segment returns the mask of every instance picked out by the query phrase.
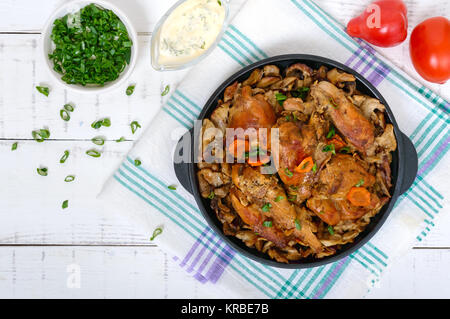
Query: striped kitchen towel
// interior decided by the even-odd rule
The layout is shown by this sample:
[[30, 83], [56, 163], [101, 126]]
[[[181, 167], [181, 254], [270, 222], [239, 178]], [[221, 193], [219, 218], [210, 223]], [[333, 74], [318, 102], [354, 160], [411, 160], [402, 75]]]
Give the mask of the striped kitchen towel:
[[[444, 163], [449, 160], [447, 153], [449, 146], [449, 103], [412, 79], [381, 56], [366, 43], [349, 37], [337, 22], [311, 0], [249, 0], [231, 22], [216, 50], [192, 70], [167, 100], [164, 106], [140, 140], [105, 187], [101, 197], [124, 205], [123, 213], [140, 212], [149, 233], [158, 225], [163, 225], [165, 231], [157, 240], [158, 245], [173, 255], [176, 262], [200, 282], [227, 290], [230, 297], [309, 298], [362, 297], [377, 283], [386, 267], [404, 254], [416, 240], [423, 240], [436, 223], [437, 214], [449, 208], [449, 200], [443, 196], [450, 190], [449, 172]], [[290, 53], [300, 53], [324, 56], [341, 62], [358, 71], [375, 85], [391, 106], [401, 130], [413, 141], [419, 155], [419, 172], [414, 184], [399, 200], [384, 226], [370, 242], [348, 257], [329, 265], [303, 270], [286, 270], [262, 265], [241, 255], [228, 246], [208, 227], [191, 195], [179, 185], [176, 191], [168, 189], [169, 185], [178, 184], [173, 168], [172, 159], [175, 146], [180, 136], [191, 127], [209, 96], [223, 81], [244, 66], [271, 56]], [[135, 157], [142, 159], [142, 165], [137, 168], [134, 164]]]

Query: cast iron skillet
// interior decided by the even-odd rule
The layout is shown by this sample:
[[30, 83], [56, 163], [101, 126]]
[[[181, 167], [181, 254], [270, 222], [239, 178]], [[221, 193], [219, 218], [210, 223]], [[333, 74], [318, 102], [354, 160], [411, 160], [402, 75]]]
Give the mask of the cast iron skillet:
[[[276, 267], [294, 269], [309, 268], [319, 266], [336, 261], [349, 255], [369, 241], [381, 227], [387, 218], [399, 196], [409, 189], [416, 176], [418, 167], [418, 160], [416, 151], [412, 143], [407, 136], [400, 131], [392, 112], [385, 99], [371, 83], [358, 73], [345, 65], [323, 57], [299, 54], [288, 54], [269, 58], [258, 62], [244, 68], [229, 78], [215, 91], [207, 102], [199, 116], [198, 121], [210, 117], [212, 111], [216, 108], [218, 100], [223, 98], [224, 89], [236, 81], [241, 82], [248, 78], [253, 70], [268, 64], [276, 64], [282, 72], [286, 67], [296, 63], [303, 63], [314, 69], [318, 69], [322, 64], [330, 69], [337, 68], [355, 76], [356, 80], [357, 90], [367, 95], [377, 98], [386, 108], [386, 122], [394, 125], [394, 131], [398, 146], [396, 151], [392, 153], [392, 161], [391, 166], [392, 174], [393, 194], [390, 200], [371, 221], [366, 227], [364, 231], [357, 236], [353, 242], [345, 245], [334, 255], [320, 259], [311, 257], [287, 264], [281, 263], [271, 259], [267, 254], [259, 252], [254, 248], [248, 248], [240, 239], [223, 235], [222, 224], [217, 218], [215, 213], [210, 207], [209, 200], [201, 197], [199, 190], [197, 176], [197, 166], [194, 162], [194, 148], [197, 143], [191, 143], [190, 156], [190, 163], [174, 164], [176, 175], [181, 183], [194, 197], [204, 217], [210, 226], [226, 243], [245, 256], [261, 263]], [[193, 134], [192, 130], [182, 137], [175, 151], [178, 155], [183, 154], [181, 141], [185, 138], [191, 138]]]

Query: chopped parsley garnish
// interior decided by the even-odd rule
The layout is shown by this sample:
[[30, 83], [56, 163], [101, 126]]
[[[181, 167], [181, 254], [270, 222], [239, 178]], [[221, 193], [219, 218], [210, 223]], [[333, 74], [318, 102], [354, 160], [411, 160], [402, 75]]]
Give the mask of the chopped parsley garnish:
[[68, 84], [79, 84], [84, 86], [90, 84], [102, 86], [106, 83], [116, 80], [130, 62], [132, 42], [125, 26], [113, 11], [102, 8], [94, 4], [89, 4], [76, 13], [68, 14], [54, 21], [51, 37], [55, 48], [48, 56], [54, 65], [53, 69], [62, 75], [61, 79]]
[[49, 88], [47, 87], [40, 86], [36, 86], [37, 91], [42, 94], [48, 97], [49, 95]]
[[356, 187], [360, 187], [364, 184], [364, 180], [362, 179], [358, 180], [360, 181], [354, 186]]
[[269, 203], [267, 203], [262, 207], [262, 211], [264, 212], [268, 212], [272, 207], [273, 206]]
[[272, 227], [272, 221], [264, 221], [263, 224], [264, 227]]

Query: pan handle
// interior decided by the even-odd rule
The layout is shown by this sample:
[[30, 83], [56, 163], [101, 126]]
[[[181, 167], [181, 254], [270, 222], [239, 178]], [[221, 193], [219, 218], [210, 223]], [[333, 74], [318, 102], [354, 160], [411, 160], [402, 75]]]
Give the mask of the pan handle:
[[402, 138], [404, 147], [404, 155], [403, 153], [404, 161], [404, 174], [402, 182], [400, 189], [400, 194], [404, 193], [410, 188], [414, 181], [416, 177], [418, 170], [418, 158], [416, 150], [411, 140], [403, 133], [401, 133]]
[[[191, 194], [193, 194], [192, 185], [191, 180], [190, 182], [189, 163], [182, 161], [177, 161], [175, 157], [182, 158], [185, 151], [189, 152], [191, 150], [184, 150], [183, 148], [185, 139], [192, 141], [193, 132], [191, 128], [191, 130], [187, 132], [181, 137], [176, 146], [173, 160], [175, 173], [177, 178], [184, 188]], [[188, 157], [190, 162], [191, 156]]]

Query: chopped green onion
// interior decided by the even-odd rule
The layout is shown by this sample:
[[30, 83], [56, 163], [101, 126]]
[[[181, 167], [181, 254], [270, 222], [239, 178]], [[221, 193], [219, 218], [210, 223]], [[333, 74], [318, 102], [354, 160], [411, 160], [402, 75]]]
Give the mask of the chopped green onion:
[[289, 195], [288, 197], [288, 201], [289, 201], [293, 202], [297, 200], [297, 195]]
[[301, 230], [301, 225], [299, 220], [297, 219], [295, 219], [295, 227], [299, 230]]
[[141, 128], [141, 126], [137, 121], [133, 121], [130, 125], [132, 133], [133, 135], [137, 130], [139, 128]]
[[44, 142], [44, 140], [49, 138], [50, 137], [50, 133], [49, 130], [45, 129], [42, 129], [38, 130], [32, 131], [32, 136], [36, 141], [40, 143], [40, 142]]
[[218, 3], [221, 7], [222, 4], [220, 0], [217, 0]]
[[286, 121], [291, 121], [291, 116], [290, 115], [286, 115], [285, 118]]
[[60, 162], [61, 163], [65, 163], [65, 162], [69, 156], [69, 154], [70, 154], [68, 150], [66, 150], [65, 152], [64, 150], [64, 155], [61, 157]]
[[327, 139], [329, 139], [335, 136], [335, 128], [332, 126], [330, 130], [327, 135]]
[[278, 101], [281, 106], [282, 106], [284, 102], [287, 98], [287, 96], [281, 93], [276, 93], [275, 96], [276, 100]]
[[263, 224], [264, 227], [272, 227], [272, 221], [264, 221]]
[[347, 146], [344, 147], [339, 150], [340, 153], [350, 153], [350, 148]]
[[333, 143], [330, 144], [325, 146], [322, 150], [324, 152], [330, 152], [335, 155], [336, 154], [335, 151], [335, 147]]
[[97, 158], [101, 156], [101, 153], [98, 151], [94, 149], [92, 149], [87, 151], [86, 150], [86, 154], [92, 157]]
[[153, 233], [151, 239], [150, 237], [150, 241], [152, 241], [159, 235], [163, 232], [162, 228], [159, 227], [155, 229]]
[[309, 87], [303, 87], [296, 90], [297, 91], [293, 91], [292, 90], [291, 95], [296, 98], [300, 98], [304, 101], [307, 96], [307, 94], [309, 91], [310, 90]]
[[275, 198], [275, 202], [278, 202], [284, 199], [284, 197], [282, 196], [278, 196]]
[[334, 230], [332, 226], [330, 224], [327, 228], [329, 233], [332, 235], [334, 235]]
[[73, 112], [74, 111], [74, 107], [70, 104], [65, 104], [64, 107], [65, 110], [69, 112]]
[[356, 187], [360, 187], [364, 184], [364, 180], [362, 179], [358, 180], [360, 181], [354, 186]]
[[312, 168], [312, 170], [315, 174], [317, 171], [317, 165], [315, 162]]
[[176, 188], [177, 190], [176, 185], [170, 185], [169, 184], [168, 189], [172, 190], [176, 190]]
[[126, 90], [126, 95], [129, 96], [133, 94], [135, 87], [135, 85], [130, 85]]
[[62, 205], [62, 209], [64, 209], [68, 208], [68, 200], [65, 200]]
[[60, 115], [61, 119], [65, 121], [69, 121], [70, 119], [70, 115], [68, 111], [64, 109], [61, 109], [60, 111]]
[[164, 96], [168, 94], [170, 90], [170, 85], [166, 85], [165, 89], [164, 90], [161, 94], [161, 96]]
[[12, 144], [11, 151], [15, 151], [17, 149], [18, 143], [19, 142], [16, 142]]
[[268, 212], [272, 207], [273, 206], [269, 203], [267, 203], [262, 207], [262, 211], [264, 212]]
[[137, 159], [134, 160], [134, 165], [137, 167], [141, 165], [142, 164], [141, 160]]
[[106, 127], [110, 127], [111, 125], [111, 120], [108, 118], [104, 118], [102, 121], [102, 126]]
[[120, 138], [114, 141], [118, 142], [117, 143], [125, 141], [125, 139], [126, 138], [122, 137]]
[[91, 126], [91, 127], [95, 129], [99, 129], [102, 126], [108, 127], [111, 126], [111, 122], [109, 118], [106, 118], [99, 120], [92, 123]]
[[47, 87], [40, 86], [36, 86], [37, 91], [42, 94], [48, 97], [49, 95], [49, 88]]
[[103, 145], [104, 145], [105, 141], [105, 139], [103, 137], [99, 136], [97, 137], [95, 137], [90, 140], [95, 144], [100, 146]]
[[215, 196], [215, 195], [214, 191], [211, 191], [211, 192], [208, 196], [207, 198], [209, 199], [213, 199]]
[[287, 168], [286, 167], [284, 171], [286, 176], [291, 177], [293, 176], [293, 173]]
[[65, 179], [64, 181], [67, 182], [71, 182], [75, 180], [75, 176], [71, 175], [68, 175]]
[[47, 176], [48, 174], [48, 169], [44, 167], [45, 168], [37, 168], [37, 173], [42, 176]]
[[334, 101], [331, 97], [331, 99], [329, 101], [333, 108], [337, 108], [338, 106]]

